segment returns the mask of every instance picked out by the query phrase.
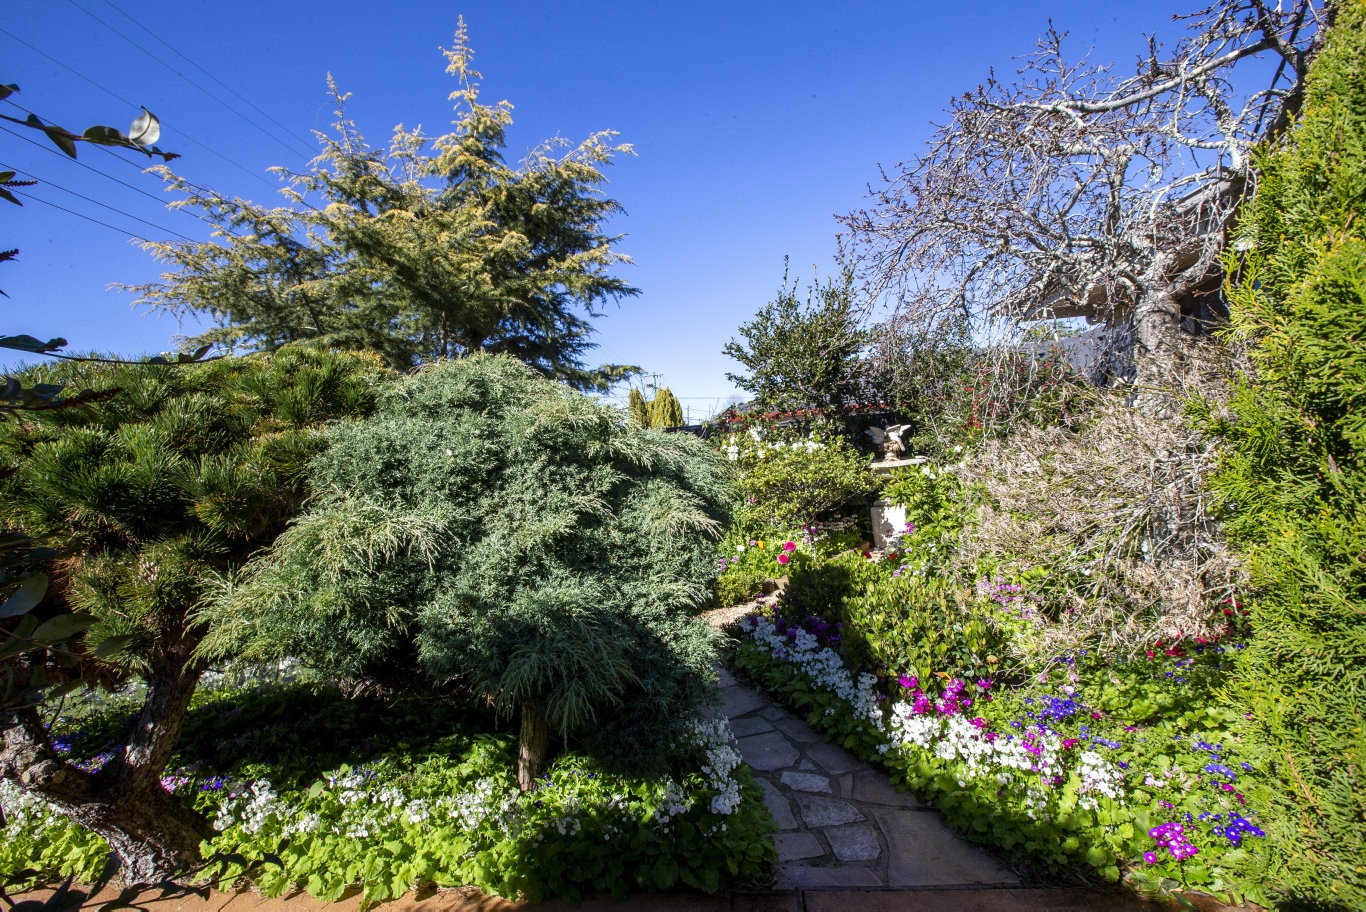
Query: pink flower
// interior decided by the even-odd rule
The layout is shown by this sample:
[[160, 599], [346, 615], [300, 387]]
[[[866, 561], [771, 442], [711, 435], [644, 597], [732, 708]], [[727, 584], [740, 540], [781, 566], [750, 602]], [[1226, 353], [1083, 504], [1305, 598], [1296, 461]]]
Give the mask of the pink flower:
[[782, 547], [784, 551], [789, 552], [795, 551], [796, 547], [796, 542], [789, 540], [784, 543]]
[[785, 565], [789, 563], [790, 559], [790, 555], [785, 551], [778, 554], [777, 560], [780, 564]]

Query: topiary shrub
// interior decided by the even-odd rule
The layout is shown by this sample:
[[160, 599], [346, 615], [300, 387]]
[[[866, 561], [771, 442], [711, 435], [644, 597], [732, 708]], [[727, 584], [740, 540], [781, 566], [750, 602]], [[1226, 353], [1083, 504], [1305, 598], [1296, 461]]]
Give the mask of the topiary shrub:
[[243, 619], [236, 633], [256, 656], [291, 654], [340, 676], [377, 678], [394, 684], [460, 684], [521, 721], [519, 781], [527, 789], [548, 760], [552, 733], [619, 763], [646, 763], [691, 723], [693, 712], [712, 693], [714, 638], [692, 614], [709, 599], [716, 570], [715, 546], [734, 496], [724, 464], [695, 437], [626, 428], [620, 413], [537, 375], [512, 359], [482, 355], [423, 368], [387, 392], [370, 421], [335, 428], [328, 451], [313, 464], [309, 479], [320, 495], [274, 550], [255, 562], [212, 611]]

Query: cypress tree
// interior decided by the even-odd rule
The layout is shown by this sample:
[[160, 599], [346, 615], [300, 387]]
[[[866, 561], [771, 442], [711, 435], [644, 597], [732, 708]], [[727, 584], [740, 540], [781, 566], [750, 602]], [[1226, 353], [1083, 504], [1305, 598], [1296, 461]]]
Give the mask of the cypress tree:
[[1343, 2], [1324, 50], [1311, 68], [1302, 119], [1279, 146], [1261, 153], [1258, 192], [1244, 215], [1229, 263], [1234, 332], [1248, 348], [1255, 370], [1240, 385], [1231, 404], [1232, 416], [1217, 423], [1229, 445], [1216, 485], [1229, 507], [1229, 536], [1246, 558], [1254, 586], [1248, 605], [1253, 634], [1242, 654], [1229, 700], [1246, 718], [1243, 744], [1259, 745], [1270, 781], [1262, 824], [1277, 850], [1254, 875], [1299, 906], [1366, 909], [1366, 786], [1366, 726], [1362, 702], [1366, 689], [1366, 416], [1366, 92], [1366, 0]]
[[668, 387], [664, 387], [657, 394], [654, 399], [649, 402], [648, 407], [649, 426], [655, 428], [666, 428], [681, 427], [683, 423], [681, 404]]
[[639, 389], [632, 387], [628, 399], [628, 426], [632, 428], [644, 428], [650, 426], [650, 422], [647, 403]]

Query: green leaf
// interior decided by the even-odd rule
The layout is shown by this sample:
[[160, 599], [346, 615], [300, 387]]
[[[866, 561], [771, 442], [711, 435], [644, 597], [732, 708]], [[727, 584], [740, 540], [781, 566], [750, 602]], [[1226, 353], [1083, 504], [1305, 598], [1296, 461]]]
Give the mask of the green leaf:
[[123, 145], [129, 141], [125, 135], [112, 127], [98, 125], [87, 128], [82, 135], [83, 139], [101, 145]]
[[31, 638], [44, 645], [50, 646], [64, 642], [92, 625], [96, 621], [93, 616], [76, 613], [69, 613], [56, 616], [42, 624], [34, 633]]
[[18, 587], [0, 606], [0, 619], [17, 616], [26, 613], [39, 604], [46, 593], [48, 585], [48, 577], [42, 573], [35, 573], [23, 578]]
[[109, 637], [101, 641], [93, 650], [93, 655], [98, 659], [106, 660], [123, 652], [133, 641], [134, 637], [130, 635], [120, 635]]
[[64, 338], [49, 339], [46, 343], [30, 335], [22, 334], [13, 336], [0, 336], [0, 347], [41, 354], [56, 350], [68, 344]]
[[75, 144], [70, 133], [62, 128], [53, 125], [49, 125], [41, 128], [48, 137], [59, 149], [72, 158], [78, 158]]

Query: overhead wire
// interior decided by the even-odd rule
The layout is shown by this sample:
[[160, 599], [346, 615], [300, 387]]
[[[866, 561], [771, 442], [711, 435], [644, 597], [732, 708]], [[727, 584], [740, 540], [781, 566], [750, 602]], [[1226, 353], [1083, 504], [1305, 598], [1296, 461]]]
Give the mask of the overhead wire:
[[[19, 139], [132, 190], [166, 208], [170, 209], [165, 200], [77, 159], [72, 159], [55, 149], [0, 123], [0, 130], [9, 133]], [[199, 213], [178, 207], [173, 210], [194, 218], [222, 231], [229, 236], [235, 236], [213, 220]], [[99, 146], [102, 150], [107, 152], [120, 161], [129, 161], [105, 147]], [[191, 238], [169, 229], [163, 229], [193, 243]], [[187, 181], [189, 185], [202, 192], [211, 192], [204, 188]], [[42, 183], [49, 183], [60, 189], [65, 189], [50, 181], [39, 178]], [[98, 205], [105, 205], [93, 200]]]
[[151, 240], [93, 217], [33, 195], [28, 192], [16, 191], [29, 200], [43, 204], [75, 216], [82, 219], [118, 232], [126, 236], [144, 243], [153, 243]]
[[[289, 128], [218, 78], [156, 34], [109, 0], [102, 0], [106, 5], [113, 9], [138, 28], [230, 93], [239, 100], [278, 127], [294, 141], [298, 139]], [[311, 156], [317, 152], [305, 144]]]
[[[6, 29], [0, 25], [0, 33], [5, 35], [81, 79], [92, 86], [131, 108], [141, 108], [138, 104], [129, 100]], [[228, 164], [271, 189], [278, 189], [277, 185], [273, 184], [260, 174], [229, 158], [211, 146], [176, 128], [174, 122], [162, 120], [162, 126], [177, 130], [177, 136]], [[12, 98], [7, 100], [23, 110], [27, 110], [13, 102]]]
[[180, 78], [259, 131], [283, 147], [290, 148], [290, 141], [298, 144], [292, 151], [302, 147], [310, 158], [317, 153], [314, 149], [297, 137], [287, 133], [288, 141], [266, 128], [231, 105], [184, 73], [167, 63], [100, 17], [74, 0], [67, 0], [67, 2], [135, 48], [140, 52]]
[[92, 204], [155, 228], [167, 234], [173, 235], [187, 242], [195, 243], [193, 238], [140, 217], [114, 206], [99, 201], [55, 182], [10, 165], [0, 165], [0, 166], [34, 179], [44, 186], [49, 186], [60, 191], [79, 198]]

